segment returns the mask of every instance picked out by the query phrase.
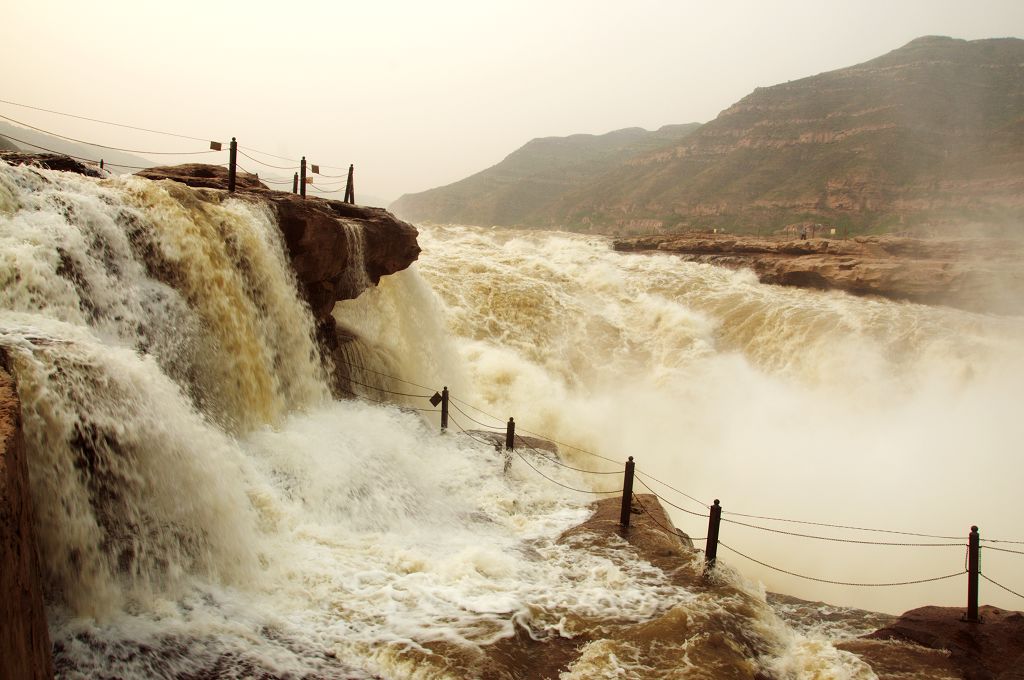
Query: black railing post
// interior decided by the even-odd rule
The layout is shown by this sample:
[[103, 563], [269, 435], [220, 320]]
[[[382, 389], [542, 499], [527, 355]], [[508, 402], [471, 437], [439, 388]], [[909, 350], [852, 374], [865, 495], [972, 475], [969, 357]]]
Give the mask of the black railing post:
[[979, 585], [978, 576], [980, 572], [980, 534], [977, 526], [972, 526], [969, 536], [968, 567], [968, 601], [965, 621], [976, 623], [979, 622], [978, 602], [979, 594]]
[[104, 169], [104, 159], [101, 158], [99, 165], [100, 169]]
[[228, 188], [229, 192], [234, 192], [236, 188], [237, 166], [237, 142], [235, 137], [232, 137], [229, 148], [229, 165]]
[[307, 164], [306, 161], [305, 156], [302, 156], [300, 166], [300, 178], [299, 182], [300, 186], [300, 194], [304, 199], [306, 195], [306, 168]]
[[447, 386], [444, 386], [441, 397], [441, 427], [442, 433], [446, 431], [448, 427], [449, 407], [449, 392]]
[[635, 463], [633, 457], [629, 456], [628, 460], [625, 465], [623, 488], [622, 494], [620, 516], [620, 526], [624, 529], [628, 529], [632, 507], [632, 493]]
[[298, 187], [299, 177], [298, 172], [295, 172], [293, 178], [293, 194], [297, 194], [298, 192]]
[[514, 418], [510, 417], [507, 424], [505, 448], [509, 451], [514, 450], [515, 426]]
[[721, 508], [719, 499], [715, 499], [713, 504], [710, 508], [709, 519], [709, 523], [705, 553], [705, 560], [706, 570], [714, 567], [716, 562], [720, 523], [721, 517]]
[[351, 204], [355, 204], [354, 195], [354, 164], [350, 164], [348, 172], [344, 201], [345, 202]]

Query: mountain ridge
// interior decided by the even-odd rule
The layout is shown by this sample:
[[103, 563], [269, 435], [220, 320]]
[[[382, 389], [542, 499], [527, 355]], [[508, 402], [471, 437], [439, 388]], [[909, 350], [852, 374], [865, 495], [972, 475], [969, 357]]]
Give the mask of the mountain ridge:
[[700, 123], [665, 125], [652, 132], [638, 127], [625, 128], [598, 135], [581, 133], [563, 137], [552, 136], [535, 138], [509, 154], [499, 163], [454, 183], [415, 194], [406, 194], [390, 205], [390, 209], [401, 213], [408, 219], [432, 219], [431, 215], [443, 213], [448, 216], [447, 220], [478, 224], [503, 224], [521, 226], [556, 226], [545, 214], [564, 194], [591, 181], [623, 160], [645, 151], [671, 144], [696, 130]]
[[[617, 234], [722, 229], [763, 233], [819, 222], [852, 233], [955, 231], [979, 223], [991, 229], [1024, 221], [1024, 39], [1002, 38], [969, 41], [939, 36], [924, 36], [863, 63], [755, 90], [727, 108], [713, 120], [673, 142], [622, 158], [560, 192], [553, 201], [489, 223], [511, 226], [558, 226], [575, 230]], [[414, 220], [459, 221], [446, 205], [461, 201], [484, 206], [489, 195], [454, 195], [442, 188], [403, 198], [394, 207]], [[505, 160], [487, 171], [500, 174]], [[523, 182], [543, 181], [534, 175]]]

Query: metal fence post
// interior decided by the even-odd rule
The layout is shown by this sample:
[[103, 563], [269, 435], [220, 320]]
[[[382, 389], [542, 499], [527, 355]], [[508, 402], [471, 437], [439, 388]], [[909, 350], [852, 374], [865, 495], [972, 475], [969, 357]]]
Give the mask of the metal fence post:
[[447, 386], [444, 386], [441, 397], [441, 427], [442, 433], [446, 431], [448, 427], [449, 405], [449, 392]]
[[351, 204], [355, 204], [354, 195], [354, 164], [350, 164], [348, 172], [345, 194], [343, 202]]
[[710, 508], [709, 519], [709, 523], [705, 553], [705, 560], [706, 570], [714, 567], [716, 562], [720, 523], [721, 517], [721, 508], [719, 499], [715, 499], [713, 504]]
[[632, 506], [632, 495], [635, 463], [631, 455], [625, 465], [624, 479], [621, 503], [620, 520], [620, 526], [624, 529], [628, 529], [629, 525]]
[[236, 188], [237, 166], [237, 142], [235, 137], [232, 137], [229, 148], [229, 165], [228, 188], [229, 192], [234, 192]]
[[295, 172], [293, 178], [293, 194], [297, 194], [298, 192], [298, 185], [299, 179], [298, 172]]
[[306, 168], [307, 164], [306, 161], [305, 156], [302, 156], [300, 164], [300, 194], [304, 199], [306, 195]]
[[505, 449], [509, 451], [515, 450], [514, 449], [515, 425], [514, 420], [511, 416], [507, 422]]
[[965, 621], [976, 623], [980, 621], [978, 612], [979, 584], [978, 577], [980, 570], [980, 534], [977, 526], [972, 526], [969, 536], [968, 567], [968, 601]]

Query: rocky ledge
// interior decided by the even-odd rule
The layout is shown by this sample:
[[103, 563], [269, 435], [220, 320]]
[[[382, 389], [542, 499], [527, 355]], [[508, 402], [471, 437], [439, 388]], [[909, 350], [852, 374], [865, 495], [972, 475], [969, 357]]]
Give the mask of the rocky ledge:
[[964, 622], [965, 608], [927, 606], [906, 612], [896, 621], [860, 639], [840, 644], [841, 648], [858, 654], [871, 665], [881, 680], [911, 677], [946, 678], [963, 678], [967, 680], [1024, 680], [1024, 613], [1004, 610], [993, 606], [979, 607], [981, 623]]
[[751, 268], [763, 283], [786, 285], [826, 290], [835, 289], [858, 295], [873, 295], [928, 304], [944, 304], [972, 311], [1019, 314], [1024, 312], [1024, 242], [990, 239], [927, 239], [891, 236], [872, 236], [843, 239], [818, 238], [799, 240], [698, 232], [615, 239], [613, 248], [622, 252], [659, 252], [675, 254], [687, 260], [736, 268]]
[[[336, 301], [356, 298], [367, 286], [378, 284], [381, 277], [405, 269], [416, 260], [420, 251], [415, 227], [398, 219], [384, 209], [347, 204], [339, 201], [272, 190], [261, 183], [256, 176], [239, 172], [236, 183], [236, 197], [266, 202], [275, 212], [294, 269], [305, 297], [318, 321], [326, 322]], [[196, 164], [143, 169], [137, 175], [153, 180], [173, 180], [197, 188], [226, 190], [228, 186], [228, 170], [220, 166]], [[365, 269], [366, 277], [352, 275], [360, 269]]]
[[[415, 227], [398, 219], [384, 209], [360, 206], [317, 197], [306, 197], [270, 189], [254, 175], [238, 172], [235, 197], [267, 203], [275, 213], [302, 293], [319, 322], [328, 322], [334, 303], [339, 300], [353, 299], [369, 286], [377, 284], [381, 277], [404, 269], [417, 259], [420, 250]], [[171, 180], [199, 189], [228, 190], [228, 170], [223, 167], [203, 163], [142, 169], [137, 175], [154, 181]], [[97, 177], [107, 176], [103, 170], [59, 154], [41, 154], [17, 152], [0, 152], [0, 160], [15, 165], [27, 165]], [[364, 269], [366, 276], [352, 275]]]

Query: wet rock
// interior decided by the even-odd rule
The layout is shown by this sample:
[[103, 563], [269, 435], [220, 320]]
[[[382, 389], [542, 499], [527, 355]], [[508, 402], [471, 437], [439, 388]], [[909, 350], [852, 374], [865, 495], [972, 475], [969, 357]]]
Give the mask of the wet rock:
[[894, 623], [866, 636], [867, 640], [902, 640], [925, 648], [948, 651], [949, 661], [966, 680], [1016, 680], [1024, 677], [1024, 613], [1005, 610], [991, 606], [980, 606], [981, 623], [968, 623], [962, 620], [966, 609], [949, 607], [928, 606], [906, 612]]
[[[222, 166], [205, 164], [182, 164], [184, 165], [155, 167], [139, 171], [136, 175], [154, 180], [169, 179], [197, 188], [228, 189], [229, 181], [228, 169]], [[236, 190], [251, 189], [264, 189], [268, 191], [268, 187], [259, 181], [258, 176], [239, 171], [236, 175]]]
[[[385, 276], [405, 269], [417, 259], [420, 251], [415, 227], [398, 219], [384, 209], [348, 204], [338, 201], [271, 190], [254, 175], [238, 172], [236, 179], [236, 197], [266, 203], [274, 210], [302, 293], [319, 322], [327, 322], [335, 301], [354, 298]], [[149, 168], [135, 174], [154, 181], [171, 180], [199, 189], [228, 190], [228, 169], [203, 163]], [[96, 177], [102, 176], [99, 171], [64, 155], [0, 152], [0, 158], [12, 164], [28, 164]]]
[[61, 154], [0, 151], [0, 159], [11, 165], [28, 165], [53, 170], [71, 172], [92, 177], [103, 177], [99, 169], [93, 166], [84, 164], [68, 156]]
[[763, 283], [827, 290], [836, 289], [859, 295], [873, 295], [928, 304], [945, 304], [972, 311], [1007, 313], [1024, 313], [1024, 242], [990, 239], [927, 239], [891, 236], [858, 237], [851, 239], [816, 239], [796, 240], [695, 232], [691, 233], [615, 239], [613, 248], [622, 252], [660, 252], [676, 254], [687, 260], [736, 268], [751, 268]]
[[[377, 284], [381, 277], [404, 269], [417, 259], [420, 250], [415, 227], [398, 219], [383, 209], [348, 204], [338, 201], [271, 190], [257, 180], [256, 176], [239, 173], [236, 182], [236, 197], [268, 203], [274, 211], [302, 292], [319, 322], [327, 320], [336, 301], [355, 298], [368, 287]], [[136, 174], [153, 180], [168, 179], [195, 187], [226, 190], [228, 186], [227, 168], [201, 164], [149, 168]]]
[[20, 405], [5, 354], [0, 349], [0, 595], [0, 678], [24, 680], [53, 677], [50, 643], [43, 604], [42, 587], [39, 577], [39, 560], [33, 526], [33, 512], [28, 485], [28, 469], [21, 428]]

